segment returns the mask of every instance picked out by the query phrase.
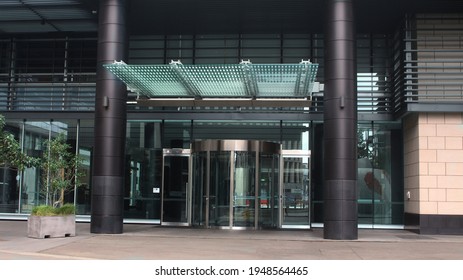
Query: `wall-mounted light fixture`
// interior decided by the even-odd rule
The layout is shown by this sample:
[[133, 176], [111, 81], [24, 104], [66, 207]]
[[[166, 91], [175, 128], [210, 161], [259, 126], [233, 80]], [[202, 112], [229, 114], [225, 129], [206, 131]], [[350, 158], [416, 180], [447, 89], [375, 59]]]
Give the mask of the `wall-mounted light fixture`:
[[104, 96], [103, 101], [103, 106], [104, 108], [108, 108], [109, 106], [109, 98], [106, 96]]

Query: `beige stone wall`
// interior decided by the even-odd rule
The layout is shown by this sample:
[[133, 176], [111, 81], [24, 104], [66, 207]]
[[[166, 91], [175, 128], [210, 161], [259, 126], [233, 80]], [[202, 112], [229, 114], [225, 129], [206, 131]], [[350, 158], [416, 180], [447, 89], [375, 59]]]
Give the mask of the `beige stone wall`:
[[[404, 123], [404, 142], [405, 212], [409, 213], [424, 214], [463, 215], [463, 113], [422, 113], [407, 117]], [[410, 199], [407, 198], [407, 192], [410, 192]]]

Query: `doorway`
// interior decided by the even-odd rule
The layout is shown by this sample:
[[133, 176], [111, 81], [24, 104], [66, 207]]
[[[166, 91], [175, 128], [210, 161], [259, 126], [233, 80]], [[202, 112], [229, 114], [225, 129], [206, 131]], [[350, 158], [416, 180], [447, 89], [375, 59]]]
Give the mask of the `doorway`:
[[161, 224], [166, 225], [196, 226], [210, 228], [243, 229], [276, 228], [311, 228], [311, 180], [310, 151], [300, 150], [280, 150], [281, 145], [277, 143], [249, 140], [204, 140], [195, 142], [191, 145], [191, 149], [163, 149], [162, 201]]
[[191, 180], [190, 157], [190, 149], [163, 149], [163, 161], [162, 188], [161, 217], [161, 225], [167, 225], [188, 226], [190, 223], [189, 218], [190, 220], [190, 184]]
[[273, 228], [278, 226], [279, 190], [279, 174], [280, 170], [279, 153], [281, 145], [277, 143], [247, 140], [206, 140], [193, 143], [192, 148], [193, 181], [192, 186], [192, 225], [204, 227], [229, 228], [237, 229], [244, 228], [260, 228], [269, 227]]

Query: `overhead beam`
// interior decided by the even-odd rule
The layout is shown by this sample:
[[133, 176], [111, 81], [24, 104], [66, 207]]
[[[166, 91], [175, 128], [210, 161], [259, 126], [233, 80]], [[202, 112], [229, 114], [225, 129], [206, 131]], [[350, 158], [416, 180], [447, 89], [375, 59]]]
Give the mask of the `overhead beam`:
[[22, 5], [40, 18], [42, 22], [43, 22], [49, 25], [54, 28], [57, 32], [61, 31], [57, 26], [52, 23], [47, 21], [47, 17], [46, 19], [42, 14], [37, 11], [36, 10], [35, 8], [28, 4], [23, 2], [22, 0], [19, 0]]
[[273, 108], [286, 107], [309, 107], [313, 104], [310, 99], [301, 98], [297, 99], [290, 99], [268, 98], [264, 99], [242, 98], [211, 98], [207, 99], [183, 98], [154, 98], [150, 99], [141, 99], [136, 101], [136, 105], [151, 107], [269, 107]]

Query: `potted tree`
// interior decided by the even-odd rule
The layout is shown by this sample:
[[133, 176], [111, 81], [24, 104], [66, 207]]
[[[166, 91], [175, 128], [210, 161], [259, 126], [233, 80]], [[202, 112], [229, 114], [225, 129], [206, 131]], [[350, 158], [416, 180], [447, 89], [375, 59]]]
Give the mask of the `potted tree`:
[[44, 154], [41, 160], [40, 165], [42, 172], [42, 184], [41, 192], [44, 198], [45, 204], [34, 207], [28, 220], [28, 236], [34, 238], [66, 237], [71, 236], [75, 236], [75, 208], [74, 204], [65, 204], [65, 195], [75, 189], [79, 184], [79, 180], [82, 175], [79, 169], [81, 162], [80, 157], [73, 153], [70, 146], [66, 141], [64, 134], [60, 134], [55, 138], [44, 143]]

